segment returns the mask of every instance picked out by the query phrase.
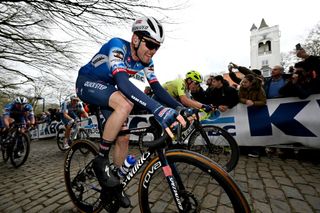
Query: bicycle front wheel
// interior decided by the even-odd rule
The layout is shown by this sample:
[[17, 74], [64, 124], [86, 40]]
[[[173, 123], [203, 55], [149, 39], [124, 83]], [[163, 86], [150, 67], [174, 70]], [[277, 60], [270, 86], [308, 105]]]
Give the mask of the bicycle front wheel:
[[177, 190], [180, 194], [180, 205], [184, 208], [183, 212], [250, 212], [250, 208], [243, 194], [230, 175], [217, 164], [211, 160], [197, 153], [186, 150], [173, 150], [167, 152], [166, 156], [173, 173], [176, 181], [178, 186], [172, 193], [168, 183], [164, 176], [159, 158], [154, 158], [146, 167], [141, 176], [139, 186], [139, 199], [140, 209], [142, 213], [157, 212], [180, 212], [173, 197], [177, 195]]
[[92, 161], [98, 153], [97, 149], [93, 143], [87, 140], [75, 140], [71, 147], [67, 152], [64, 163], [64, 175], [66, 188], [69, 195], [72, 201], [77, 208], [82, 212], [99, 212], [102, 210], [103, 206], [102, 202], [100, 198], [100, 194], [101, 188], [92, 168]]
[[23, 133], [19, 133], [16, 137], [12, 139], [12, 150], [10, 153], [10, 160], [12, 164], [15, 168], [17, 168], [24, 164], [26, 161], [28, 157], [30, 150], [30, 139], [27, 134]]
[[66, 151], [64, 148], [64, 142], [65, 134], [65, 130], [66, 129], [63, 128], [59, 129], [57, 134], [56, 139], [58, 147], [61, 151]]
[[211, 125], [205, 125], [207, 126], [202, 126], [202, 130], [197, 130], [193, 132], [189, 139], [188, 145], [188, 149], [199, 153], [208, 157], [220, 165], [228, 172], [232, 171], [236, 166], [239, 159], [240, 153], [238, 145], [236, 141], [232, 135], [222, 128], [217, 126]]

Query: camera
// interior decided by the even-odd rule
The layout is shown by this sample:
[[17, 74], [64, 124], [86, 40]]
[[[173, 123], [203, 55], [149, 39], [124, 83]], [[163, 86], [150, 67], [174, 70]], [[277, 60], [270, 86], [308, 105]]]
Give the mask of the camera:
[[295, 48], [296, 46], [296, 50], [301, 50], [302, 48], [300, 43], [299, 43], [297, 44], [296, 44]]

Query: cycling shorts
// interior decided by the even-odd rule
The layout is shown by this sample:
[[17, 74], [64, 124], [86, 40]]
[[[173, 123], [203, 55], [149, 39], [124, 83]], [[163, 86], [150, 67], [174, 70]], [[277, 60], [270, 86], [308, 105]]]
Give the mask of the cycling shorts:
[[117, 91], [117, 90], [114, 85], [98, 80], [91, 78], [87, 75], [79, 75], [76, 82], [76, 91], [78, 96], [83, 102], [94, 105], [102, 107], [107, 107], [109, 102], [109, 99], [112, 94]]

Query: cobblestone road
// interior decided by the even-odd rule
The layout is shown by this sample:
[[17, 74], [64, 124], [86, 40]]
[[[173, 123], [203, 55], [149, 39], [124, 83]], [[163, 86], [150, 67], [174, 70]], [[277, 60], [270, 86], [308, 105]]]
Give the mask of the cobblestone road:
[[[320, 167], [302, 159], [298, 160], [292, 159], [283, 160], [277, 157], [262, 157], [258, 159], [247, 158], [246, 156], [241, 156], [238, 166], [231, 174], [240, 186], [248, 199], [254, 212], [261, 212], [265, 213], [272, 212], [320, 212]], [[25, 165], [17, 169], [13, 168], [9, 162], [5, 163], [0, 158], [0, 212], [77, 212], [69, 198], [65, 188], [63, 176], [63, 167], [64, 153], [58, 150], [57, 146], [54, 140], [32, 141], [30, 155]], [[139, 212], [137, 197], [136, 193], [130, 189], [131, 201], [134, 208], [128, 209], [121, 209], [120, 212]]]

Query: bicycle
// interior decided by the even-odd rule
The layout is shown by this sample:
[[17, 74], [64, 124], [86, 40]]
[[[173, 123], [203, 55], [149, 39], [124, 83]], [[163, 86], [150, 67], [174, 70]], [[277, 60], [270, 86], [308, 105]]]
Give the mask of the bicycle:
[[[138, 194], [140, 212], [198, 212], [215, 211], [250, 212], [250, 208], [242, 192], [230, 175], [216, 163], [210, 159], [193, 151], [183, 149], [167, 150], [168, 137], [167, 133], [163, 132], [162, 128], [154, 118], [150, 119], [152, 126], [123, 130], [118, 134], [142, 134], [154, 128], [158, 130], [155, 134], [162, 135], [153, 141], [145, 141], [144, 144], [149, 149], [142, 154], [133, 167], [121, 181], [121, 186], [124, 190], [139, 172], [143, 168], [139, 179]], [[98, 153], [97, 148], [92, 141], [80, 139], [74, 142], [69, 150], [67, 151], [64, 163], [64, 175], [67, 192], [75, 206], [82, 212], [99, 212], [104, 209], [110, 212], [117, 212], [119, 209], [119, 202], [110, 190], [110, 193], [103, 192], [100, 186], [92, 168], [92, 161]], [[101, 133], [101, 124], [98, 123], [99, 128]], [[87, 152], [83, 153], [84, 148]]]
[[[84, 139], [89, 138], [89, 135], [87, 131], [81, 126], [81, 122], [85, 121], [83, 120], [81, 121], [76, 121], [72, 124], [71, 129], [71, 133], [70, 138], [68, 141], [69, 147], [75, 139]], [[56, 135], [56, 139], [58, 147], [61, 151], [66, 151], [66, 149], [64, 147], [65, 131], [65, 127], [59, 129]], [[90, 120], [89, 118], [88, 120]]]
[[16, 123], [14, 122], [9, 129], [5, 132], [3, 132], [1, 138], [0, 143], [0, 147], [2, 154], [2, 155], [4, 162], [7, 162], [10, 157], [11, 164], [16, 168], [17, 168], [23, 165], [26, 161], [28, 157], [30, 150], [30, 139], [27, 134], [28, 133], [21, 132], [21, 128], [23, 128], [24, 124]]
[[[228, 172], [232, 171], [236, 166], [238, 162], [240, 154], [239, 146], [233, 136], [229, 132], [222, 128], [218, 126], [212, 125], [202, 125], [200, 121], [199, 110], [194, 108], [193, 110], [195, 117], [189, 127], [179, 132], [177, 138], [180, 138], [180, 141], [176, 140], [169, 148], [185, 148], [199, 153], [208, 157], [216, 162], [224, 168]], [[138, 143], [140, 152], [142, 153], [147, 149], [143, 145], [142, 141], [145, 136], [152, 137], [153, 132], [149, 132], [149, 136], [147, 133], [144, 135], [140, 135], [138, 139]]]

